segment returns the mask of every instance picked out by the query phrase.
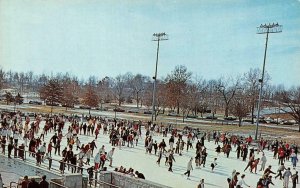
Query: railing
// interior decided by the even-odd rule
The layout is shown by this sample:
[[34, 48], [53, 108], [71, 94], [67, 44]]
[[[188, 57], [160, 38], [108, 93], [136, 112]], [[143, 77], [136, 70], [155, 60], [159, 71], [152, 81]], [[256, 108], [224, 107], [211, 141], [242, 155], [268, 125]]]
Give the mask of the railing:
[[91, 179], [91, 181], [89, 185], [90, 185], [90, 188], [93, 184], [95, 188], [99, 187], [100, 188], [120, 188], [122, 187], [109, 183], [99, 180], [95, 179]]
[[49, 188], [70, 188], [68, 187], [67, 187], [56, 182], [52, 181], [50, 181], [49, 184], [50, 184]]
[[[86, 167], [79, 167], [81, 166], [71, 164], [66, 162], [51, 158], [48, 163], [48, 165], [44, 164], [46, 163], [43, 161], [47, 159], [42, 160], [42, 163], [37, 166], [44, 170], [52, 170], [54, 169], [56, 172], [49, 172], [57, 174], [57, 172], [58, 172], [62, 174], [68, 173], [72, 174], [72, 167], [73, 169], [74, 167], [73, 172], [74, 171], [81, 174], [87, 178], [88, 174], [86, 173], [88, 168]], [[91, 186], [98, 187], [117, 188], [121, 188], [117, 186], [100, 180], [99, 178], [98, 180], [99, 172], [100, 171], [93, 171], [94, 173], [94, 178], [89, 179], [87, 183]], [[30, 154], [31, 154], [31, 158], [35, 160], [34, 162], [36, 162], [36, 158], [32, 156], [36, 156], [36, 152], [26, 151], [25, 149], [15, 148], [13, 150], [17, 149], [15, 150], [18, 152], [12, 151], [11, 153], [11, 157], [16, 159], [20, 159], [21, 157], [21, 160], [26, 161], [29, 155]], [[54, 185], [49, 187], [51, 188], [68, 188], [56, 182], [52, 181], [50, 182]], [[60, 172], [60, 169], [56, 169], [53, 168], [53, 166], [58, 166], [58, 168], [59, 168], [61, 163], [63, 163], [65, 167]], [[24, 156], [19, 156], [20, 149], [21, 150], [23, 150], [24, 154]], [[6, 146], [6, 155], [4, 156], [7, 156], [8, 152]], [[28, 164], [26, 165], [34, 165], [32, 164], [26, 163]], [[43, 159], [44, 155], [42, 155]], [[17, 188], [17, 187], [18, 186], [14, 187]], [[10, 182], [13, 183], [15, 182]]]
[[[118, 172], [113, 171], [111, 172], [102, 172], [100, 175], [100, 180], [107, 182], [109, 182], [114, 185], [119, 187], [126, 188], [170, 188], [170, 187], [160, 184], [147, 180], [139, 178], [134, 177], [130, 175]], [[111, 188], [108, 186], [102, 186], [105, 188]]]
[[[17, 188], [18, 187], [18, 183], [14, 182], [10, 182], [9, 187], [10, 188]], [[15, 186], [11, 185], [13, 184], [17, 184]]]
[[[52, 167], [55, 161], [58, 166], [59, 167], [62, 162], [66, 168], [67, 166], [70, 173], [72, 173], [72, 168], [70, 171], [70, 167], [76, 168], [73, 171], [75, 171], [74, 173], [78, 172], [79, 170], [79, 173], [83, 174], [83, 171], [88, 169], [85, 167], [81, 167], [77, 165], [71, 164], [66, 162], [51, 158], [52, 159], [44, 159], [45, 155], [41, 155], [42, 159], [42, 163], [40, 165], [36, 165], [42, 168], [43, 167], [49, 170], [53, 169], [53, 168]], [[27, 151], [24, 149], [17, 148], [15, 147], [13, 152], [11, 152], [11, 156], [14, 158], [20, 158], [24, 161], [28, 160], [27, 159], [27, 155], [28, 157], [30, 153], [32, 157], [35, 161], [36, 159], [32, 156], [36, 156], [36, 154], [35, 152]], [[44, 165], [44, 160], [49, 160], [48, 165]], [[20, 154], [20, 150], [22, 150], [24, 153], [24, 155], [18, 155]], [[64, 168], [63, 168], [61, 172], [63, 174], [64, 174], [66, 169]], [[60, 169], [54, 169], [55, 170], [60, 171]], [[8, 151], [7, 150], [4, 152], [7, 152], [6, 154], [8, 154]], [[5, 148], [7, 149], [7, 147]]]

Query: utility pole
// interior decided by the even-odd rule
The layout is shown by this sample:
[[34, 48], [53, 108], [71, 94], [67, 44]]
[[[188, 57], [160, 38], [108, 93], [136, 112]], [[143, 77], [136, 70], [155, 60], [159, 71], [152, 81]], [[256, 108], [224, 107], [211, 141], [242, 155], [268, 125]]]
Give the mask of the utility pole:
[[157, 41], [157, 48], [156, 61], [155, 72], [155, 76], [152, 78], [154, 79], [153, 86], [153, 92], [152, 109], [152, 123], [154, 122], [154, 118], [156, 120], [156, 89], [157, 73], [158, 59], [159, 51], [159, 47], [160, 41], [167, 40], [168, 40], [168, 37], [166, 33], [155, 33], [154, 32], [152, 41]]
[[264, 56], [263, 67], [262, 75], [261, 79], [259, 79], [260, 84], [260, 88], [258, 104], [257, 110], [256, 125], [255, 136], [255, 140], [259, 139], [258, 138], [258, 132], [260, 113], [260, 109], [261, 103], [262, 93], [264, 78], [265, 66], [267, 49], [268, 43], [268, 39], [269, 33], [278, 33], [282, 32], [282, 25], [280, 25], [277, 23], [275, 24], [274, 22], [273, 24], [269, 23], [270, 24], [262, 24], [258, 27], [257, 28], [257, 34], [266, 34], [266, 39]]

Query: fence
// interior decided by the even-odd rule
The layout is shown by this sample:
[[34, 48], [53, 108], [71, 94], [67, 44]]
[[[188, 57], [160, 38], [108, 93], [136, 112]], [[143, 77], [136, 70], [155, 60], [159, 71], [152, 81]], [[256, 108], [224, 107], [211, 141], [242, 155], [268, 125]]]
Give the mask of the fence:
[[102, 184], [101, 188], [145, 188], [168, 188], [170, 187], [166, 186], [150, 181], [133, 177], [129, 175], [117, 172], [110, 172], [106, 171], [108, 172], [101, 172], [99, 177], [102, 182], [107, 182], [114, 185], [113, 187], [109, 185], [105, 184]]
[[[65, 162], [56, 159], [52, 159], [46, 164], [44, 160], [38, 168], [46, 172], [56, 174], [61, 173], [62, 175], [67, 174], [70, 176], [72, 174], [76, 175], [77, 173], [72, 173], [72, 167], [74, 172], [74, 168], [76, 169], [75, 171], [81, 173], [82, 181], [82, 187], [108, 188], [163, 188], [167, 188], [167, 187], [153, 182], [141, 179], [133, 178], [128, 175], [116, 172], [100, 171], [93, 171], [94, 175], [93, 178], [88, 179], [87, 168], [86, 167], [82, 167]], [[20, 150], [25, 154], [21, 156], [21, 160], [26, 161], [30, 161], [28, 159], [30, 154], [34, 156], [36, 153], [31, 152], [24, 149], [15, 148], [15, 150], [12, 154], [14, 159], [19, 160], [20, 156], [19, 157]], [[52, 179], [50, 182], [50, 188], [68, 188], [61, 179]], [[63, 171], [53, 168], [53, 166], [59, 167], [62, 162], [66, 167]], [[34, 160], [34, 164], [26, 162], [26, 165], [32, 166], [36, 168], [35, 159], [34, 157], [30, 157]]]

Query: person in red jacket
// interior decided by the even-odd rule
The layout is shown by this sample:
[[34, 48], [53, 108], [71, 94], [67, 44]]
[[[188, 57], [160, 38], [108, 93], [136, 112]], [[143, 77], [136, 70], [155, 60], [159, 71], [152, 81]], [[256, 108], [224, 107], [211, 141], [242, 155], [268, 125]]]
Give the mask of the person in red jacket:
[[285, 150], [284, 152], [283, 148], [280, 147], [278, 153], [279, 158], [278, 156], [279, 161], [278, 159], [278, 165], [284, 162], [285, 154]]
[[260, 160], [260, 158], [257, 158], [257, 159], [253, 161], [250, 169], [250, 172], [253, 173], [253, 168], [256, 175], [257, 171], [257, 166]]
[[107, 152], [106, 152], [100, 156], [100, 165], [98, 165], [102, 168], [100, 169], [103, 169], [105, 162], [106, 161], [108, 160], [106, 154], [107, 156]]
[[96, 140], [99, 133], [99, 129], [97, 128], [96, 127], [95, 134], [95, 138]]
[[51, 156], [53, 146], [51, 141], [48, 145], [47, 153]]

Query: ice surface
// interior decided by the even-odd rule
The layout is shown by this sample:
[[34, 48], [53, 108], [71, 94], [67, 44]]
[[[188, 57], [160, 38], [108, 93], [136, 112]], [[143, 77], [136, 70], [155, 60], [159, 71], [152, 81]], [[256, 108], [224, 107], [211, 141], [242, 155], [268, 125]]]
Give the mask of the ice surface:
[[[194, 170], [191, 173], [190, 180], [187, 180], [187, 176], [182, 175], [186, 170], [187, 164], [190, 158], [191, 157], [195, 157], [195, 149], [190, 149], [189, 151], [184, 150], [182, 157], [176, 154], [174, 156], [176, 161], [173, 165], [173, 172], [168, 172], [168, 166], [164, 166], [165, 158], [162, 158], [160, 167], [156, 163], [157, 157], [153, 154], [145, 154], [144, 142], [145, 136], [144, 128], [143, 131], [142, 138], [139, 139], [138, 146], [133, 148], [122, 146], [120, 150], [117, 146], [113, 158], [113, 168], [108, 167], [108, 170], [112, 170], [116, 167], [123, 166], [128, 169], [131, 167], [135, 170], [143, 173], [146, 179], [158, 183], [172, 187], [181, 188], [197, 187], [199, 181], [203, 178], [205, 181], [205, 188], [212, 188], [217, 187], [224, 188], [228, 187], [226, 179], [231, 176], [232, 171], [235, 169], [242, 174], [246, 174], [245, 181], [252, 187], [256, 187], [257, 180], [262, 176], [262, 172], [258, 172], [257, 174], [253, 174], [248, 171], [243, 171], [248, 162], [236, 159], [236, 154], [234, 146], [229, 158], [227, 158], [222, 154], [217, 157], [215, 149], [216, 146], [213, 141], [209, 142], [205, 141], [205, 145], [207, 148], [208, 155], [205, 168], [201, 167], [201, 169], [196, 169], [194, 162], [193, 165]], [[102, 129], [96, 142], [97, 148], [94, 152], [101, 148], [103, 144], [107, 152], [111, 150], [112, 147], [109, 143], [109, 135], [102, 135]], [[269, 151], [265, 151], [267, 158], [267, 165], [272, 165], [272, 170], [276, 172], [278, 168], [278, 161], [273, 159], [273, 154]], [[93, 136], [89, 136], [79, 135], [80, 142], [86, 144], [96, 138]], [[217, 165], [213, 173], [211, 170], [210, 165], [215, 157], [217, 158]], [[273, 179], [274, 187], [282, 187], [282, 181], [278, 179]], [[163, 138], [161, 135], [154, 135], [152, 140], [156, 140], [159, 143]], [[31, 157], [28, 157], [26, 163], [34, 165], [36, 160]], [[54, 133], [52, 132], [45, 136], [45, 142], [48, 144], [51, 137]], [[66, 137], [63, 137], [61, 151], [62, 151], [67, 144], [66, 141]], [[11, 168], [12, 172], [20, 176], [20, 171], [16, 168]], [[11, 176], [7, 173], [3, 173], [3, 179], [6, 184], [8, 182], [5, 176]], [[52, 151], [52, 157], [58, 160], [62, 159], [58, 155], [54, 155], [54, 151]], [[64, 136], [70, 123], [66, 123], [63, 132]], [[287, 161], [285, 166], [292, 169], [291, 162]], [[53, 162], [53, 168], [58, 169], [58, 163]], [[261, 158], [261, 153], [259, 154], [255, 153], [256, 157], [254, 158]], [[164, 138], [167, 144], [168, 146], [168, 141], [170, 134], [168, 134], [168, 138]], [[40, 126], [44, 127], [44, 121], [42, 121]], [[79, 152], [74, 149], [73, 150], [75, 154]], [[1, 168], [2, 170], [4, 164], [1, 163]], [[182, 137], [186, 142], [186, 136]], [[45, 161], [45, 165], [47, 165], [49, 161]], [[93, 159], [91, 159], [91, 164], [93, 164]], [[105, 166], [109, 166], [107, 161]], [[299, 171], [299, 166], [295, 169]], [[196, 142], [193, 143], [194, 148]], [[291, 173], [295, 173], [293, 169]], [[175, 137], [175, 142], [178, 140]], [[259, 164], [258, 169], [261, 168]]]

